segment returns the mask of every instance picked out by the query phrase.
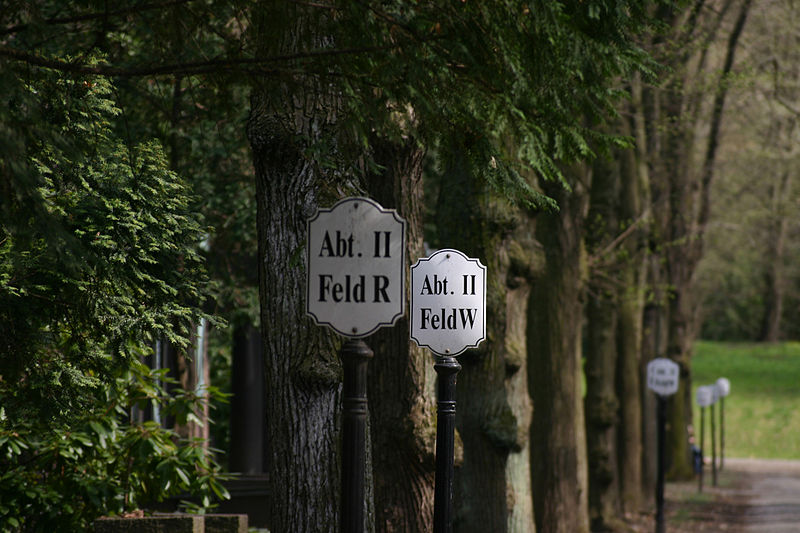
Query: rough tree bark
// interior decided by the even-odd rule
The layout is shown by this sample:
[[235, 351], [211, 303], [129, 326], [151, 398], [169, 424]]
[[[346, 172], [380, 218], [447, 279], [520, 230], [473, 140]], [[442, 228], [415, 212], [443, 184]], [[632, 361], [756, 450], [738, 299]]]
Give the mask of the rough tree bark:
[[[487, 336], [482, 346], [458, 356], [463, 368], [458, 375], [457, 406], [457, 427], [463, 443], [463, 465], [456, 470], [454, 531], [477, 532], [532, 531], [533, 523], [525, 508], [530, 508], [530, 486], [511, 465], [527, 467], [527, 459], [523, 452], [527, 444], [530, 403], [525, 385], [524, 364], [520, 360], [520, 346], [510, 347], [522, 326], [517, 315], [509, 317], [507, 310], [513, 301], [519, 301], [528, 277], [529, 260], [521, 247], [515, 247], [511, 236], [520, 221], [516, 213], [503, 201], [496, 198], [471, 165], [466, 147], [458, 147], [442, 180], [437, 210], [437, 226], [440, 246], [456, 248], [471, 257], [478, 257], [487, 266]], [[509, 291], [509, 284], [517, 286]]]
[[[339, 97], [333, 85], [312, 75], [297, 74], [290, 78], [257, 79], [252, 92], [248, 136], [252, 149], [256, 180], [259, 277], [264, 368], [267, 439], [264, 465], [270, 481], [269, 513], [271, 530], [298, 533], [336, 531], [339, 520], [341, 367], [338, 355], [338, 339], [325, 328], [315, 326], [305, 314], [305, 258], [306, 220], [321, 206], [328, 207], [349, 190], [340, 168], [336, 171], [309, 156], [315, 144], [332, 139], [338, 120]], [[294, 3], [263, 5], [253, 26], [264, 55], [292, 54], [302, 47], [311, 48], [325, 46], [327, 13]]]
[[[408, 313], [392, 328], [384, 328], [365, 340], [376, 354], [369, 367], [369, 386], [372, 446], [372, 459], [375, 497], [376, 531], [383, 532], [411, 533], [430, 531], [433, 523], [435, 419], [435, 404], [433, 359], [428, 351], [418, 347], [410, 340]], [[385, 170], [369, 175], [366, 183], [368, 194], [386, 208], [395, 208], [406, 221], [406, 256], [412, 264], [424, 254], [422, 222], [422, 175], [424, 152], [413, 140], [395, 143], [375, 140], [372, 144], [374, 160]]]
[[584, 533], [589, 531], [584, 413], [580, 387], [580, 343], [585, 276], [584, 267], [583, 228], [587, 198], [586, 184], [579, 180], [574, 180], [572, 193], [565, 191], [560, 184], [546, 183], [542, 185], [546, 194], [556, 200], [560, 208], [559, 212], [540, 214], [535, 234], [545, 250], [546, 263], [543, 274], [538, 278], [531, 293], [528, 340], [529, 374], [535, 409], [531, 429], [532, 451], [531, 457], [536, 525], [538, 533]]
[[646, 133], [642, 108], [641, 81], [635, 75], [631, 83], [630, 121], [622, 120], [623, 132], [636, 140], [636, 148], [625, 152], [620, 159], [620, 193], [619, 218], [629, 234], [622, 243], [623, 257], [620, 267], [620, 283], [617, 295], [619, 303], [618, 334], [618, 361], [616, 386], [618, 398], [621, 398], [618, 449], [621, 505], [623, 513], [635, 513], [641, 510], [643, 500], [641, 496], [643, 449], [642, 418], [642, 385], [640, 377], [640, 366], [642, 358], [643, 328], [643, 317], [646, 285], [647, 237], [647, 223], [650, 211], [649, 176], [646, 155]]
[[586, 391], [585, 402], [589, 487], [588, 500], [591, 531], [615, 531], [621, 526], [619, 518], [621, 507], [619, 496], [617, 452], [617, 436], [619, 401], [615, 388], [618, 353], [617, 344], [617, 299], [618, 281], [614, 279], [614, 250], [605, 250], [616, 236], [618, 227], [617, 212], [619, 173], [614, 163], [601, 157], [592, 163], [591, 195], [586, 234], [586, 247], [590, 258], [587, 290], [585, 360]]

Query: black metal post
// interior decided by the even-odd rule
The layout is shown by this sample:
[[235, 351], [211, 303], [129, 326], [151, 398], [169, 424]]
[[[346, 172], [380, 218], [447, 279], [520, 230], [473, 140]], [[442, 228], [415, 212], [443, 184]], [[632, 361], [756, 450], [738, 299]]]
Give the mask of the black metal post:
[[437, 358], [435, 366], [438, 378], [438, 413], [436, 447], [436, 459], [434, 509], [434, 533], [452, 533], [453, 525], [453, 512], [452, 508], [453, 496], [454, 461], [454, 441], [456, 406], [456, 378], [461, 366], [454, 357]]
[[719, 470], [722, 471], [724, 464], [724, 396], [720, 396], [720, 457]]
[[368, 362], [374, 356], [372, 351], [362, 340], [348, 339], [342, 347], [340, 353], [344, 368], [342, 426], [342, 480], [340, 519], [341, 533], [364, 533], [365, 495], [366, 425], [368, 404], [367, 395], [367, 374]]
[[716, 451], [715, 410], [713, 402], [710, 407], [711, 440], [712, 454], [712, 484], [715, 488], [717, 485], [717, 479], [716, 456]]
[[656, 508], [655, 529], [656, 533], [665, 533], [664, 512], [664, 488], [666, 463], [665, 458], [666, 424], [666, 398], [657, 394], [657, 471], [656, 494]]
[[699, 482], [699, 486], [698, 491], [702, 492], [703, 485], [704, 463], [704, 431], [705, 411], [705, 407], [700, 407], [700, 461]]

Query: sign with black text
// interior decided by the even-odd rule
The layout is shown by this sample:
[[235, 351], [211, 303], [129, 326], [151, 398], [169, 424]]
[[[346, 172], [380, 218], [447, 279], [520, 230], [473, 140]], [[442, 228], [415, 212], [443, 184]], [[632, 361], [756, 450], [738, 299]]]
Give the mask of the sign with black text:
[[647, 386], [657, 394], [664, 396], [669, 396], [677, 392], [679, 383], [679, 365], [673, 361], [667, 358], [656, 358], [649, 362], [647, 366]]
[[477, 259], [469, 258], [461, 252], [453, 249], [442, 249], [428, 257], [419, 259], [411, 269], [411, 337], [420, 347], [427, 347], [437, 354], [449, 356], [457, 355], [469, 348], [477, 347], [485, 338], [485, 299], [486, 267]]
[[405, 291], [405, 221], [392, 209], [385, 209], [370, 198], [350, 197], [341, 200], [329, 209], [320, 209], [308, 220], [306, 310], [318, 325], [327, 325], [342, 335], [357, 338], [367, 336], [382, 326], [392, 325], [404, 313]]

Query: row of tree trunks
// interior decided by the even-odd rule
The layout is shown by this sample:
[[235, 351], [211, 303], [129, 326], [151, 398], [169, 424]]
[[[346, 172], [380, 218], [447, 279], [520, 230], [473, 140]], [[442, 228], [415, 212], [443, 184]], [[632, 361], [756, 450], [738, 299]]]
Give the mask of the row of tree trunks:
[[[559, 210], [531, 218], [499, 199], [479, 176], [466, 145], [455, 146], [442, 179], [435, 220], [440, 244], [482, 259], [488, 268], [486, 342], [459, 357], [457, 426], [463, 455], [455, 481], [456, 531], [533, 531], [531, 504], [538, 533], [587, 532], [592, 529], [614, 528], [621, 513], [640, 510], [639, 487], [651, 494], [655, 469], [642, 449], [653, 449], [652, 401], [641, 380], [646, 362], [664, 353], [682, 365], [681, 391], [671, 410], [672, 475], [688, 475], [689, 348], [693, 335], [692, 277], [702, 251], [698, 234], [707, 220], [692, 218], [707, 210], [690, 164], [696, 123], [687, 115], [685, 80], [677, 79], [672, 86], [634, 98], [630, 133], [640, 151], [620, 157], [616, 168], [593, 174], [586, 166], [568, 170], [569, 192], [559, 184], [543, 183], [541, 188], [559, 203]], [[260, 278], [269, 440], [265, 467], [276, 493], [271, 497], [272, 529], [279, 531], [332, 531], [338, 522], [338, 461], [340, 379], [336, 339], [303, 317], [305, 220], [320, 206], [328, 206], [343, 195], [366, 192], [387, 207], [396, 207], [408, 223], [407, 251], [410, 262], [423, 255], [421, 205], [422, 151], [414, 144], [375, 142], [372, 154], [383, 170], [369, 175], [362, 190], [343, 173], [319, 164], [305, 154], [337, 127], [338, 93], [312, 76], [294, 83], [255, 88], [249, 129], [257, 179]], [[374, 475], [374, 514], [368, 513], [367, 528], [382, 531], [428, 531], [432, 522], [433, 358], [410, 344], [407, 318], [393, 328], [377, 333], [367, 341], [377, 355], [370, 366], [371, 471]], [[300, 42], [325, 44], [324, 27], [317, 9], [315, 23], [306, 28], [302, 3], [270, 9], [264, 16], [287, 18], [286, 33], [264, 43], [272, 55], [292, 55]], [[606, 249], [625, 252], [626, 260], [614, 263], [615, 273], [587, 267], [587, 243], [595, 261], [605, 262]], [[581, 391], [581, 342], [584, 317], [587, 321], [586, 400]], [[602, 223], [603, 238], [585, 240], [593, 177], [599, 193], [592, 196], [588, 224]], [[650, 267], [651, 304], [645, 309], [645, 266]], [[535, 240], [544, 249], [544, 267], [535, 269]], [[644, 221], [650, 194], [655, 206], [652, 220]], [[701, 192], [712, 179], [704, 173]], [[741, 11], [745, 16], [750, 2], [743, 0]], [[657, 132], [667, 122], [667, 135]], [[713, 164], [713, 147], [706, 154]]]
[[[666, 89], [653, 91], [652, 108], [646, 112], [656, 121], [649, 129], [654, 137], [662, 136], [650, 153], [651, 165], [655, 172], [653, 183], [666, 184], [664, 190], [652, 190], [655, 210], [667, 213], [665, 217], [655, 217], [655, 234], [660, 236], [660, 250], [665, 260], [664, 280], [669, 288], [664, 307], [667, 317], [667, 339], [666, 356], [680, 364], [681, 377], [679, 390], [668, 411], [668, 452], [670, 456], [669, 476], [686, 480], [692, 475], [689, 435], [691, 424], [691, 346], [697, 334], [697, 304], [694, 300], [696, 270], [704, 251], [704, 238], [711, 211], [710, 197], [725, 100], [730, 84], [727, 78], [732, 69], [736, 50], [751, 4], [751, 0], [727, 0], [717, 9], [707, 9], [701, 1], [689, 12], [676, 11], [671, 18], [676, 37], [690, 38], [699, 45], [693, 57], [691, 48], [675, 51], [665, 59], [676, 72]], [[714, 57], [708, 47], [726, 21], [725, 15], [733, 11], [722, 56], [710, 103], [703, 99], [709, 92], [698, 86], [698, 79]], [[699, 169], [694, 163], [697, 138], [703, 138], [704, 149]], [[707, 124], [708, 128], [704, 138], [699, 133]], [[710, 114], [704, 120], [702, 111], [707, 108]]]

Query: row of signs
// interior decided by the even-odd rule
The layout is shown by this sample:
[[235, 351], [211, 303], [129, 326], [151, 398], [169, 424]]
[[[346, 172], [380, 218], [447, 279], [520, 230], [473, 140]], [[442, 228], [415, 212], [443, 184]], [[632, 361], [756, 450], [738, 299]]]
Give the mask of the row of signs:
[[[647, 365], [647, 387], [660, 396], [669, 396], [677, 392], [679, 381], [679, 365], [668, 358], [655, 358]], [[696, 394], [696, 402], [701, 407], [706, 407], [712, 405], [721, 397], [727, 396], [730, 392], [730, 383], [727, 378], [721, 377], [714, 384], [698, 387]]]
[[[307, 312], [318, 325], [326, 325], [346, 337], [360, 338], [371, 334], [381, 327], [393, 325], [405, 313], [405, 221], [392, 209], [385, 209], [369, 198], [351, 197], [341, 200], [329, 209], [321, 209], [308, 220], [307, 261]], [[441, 355], [457, 355], [469, 348], [477, 347], [485, 338], [485, 300], [486, 268], [479, 260], [452, 249], [444, 249], [418, 261], [411, 269], [411, 338], [420, 346], [424, 346]]]
[[713, 384], [698, 387], [696, 391], [696, 401], [699, 407], [707, 407], [717, 402], [721, 398], [728, 396], [730, 392], [730, 383], [727, 378], [721, 377]]

